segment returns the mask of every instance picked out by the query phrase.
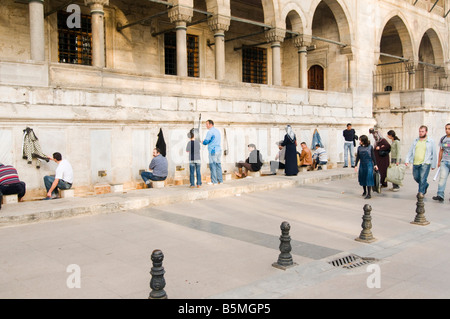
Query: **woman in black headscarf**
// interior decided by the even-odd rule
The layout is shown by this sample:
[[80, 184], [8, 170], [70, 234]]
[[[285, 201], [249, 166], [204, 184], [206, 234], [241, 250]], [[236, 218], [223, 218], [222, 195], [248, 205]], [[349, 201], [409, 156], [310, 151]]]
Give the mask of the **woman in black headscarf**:
[[283, 141], [280, 145], [285, 147], [285, 172], [286, 176], [295, 176], [298, 174], [297, 157], [297, 150], [296, 148], [297, 144], [296, 137], [290, 125], [287, 125], [286, 130], [286, 134]]
[[387, 140], [381, 136], [378, 130], [374, 129], [370, 129], [369, 132], [373, 135], [375, 142], [374, 148], [375, 150], [375, 155], [380, 175], [380, 182], [382, 185], [382, 187], [387, 187], [388, 185], [386, 181], [387, 171], [390, 164], [390, 158], [389, 154], [390, 152], [391, 146]]

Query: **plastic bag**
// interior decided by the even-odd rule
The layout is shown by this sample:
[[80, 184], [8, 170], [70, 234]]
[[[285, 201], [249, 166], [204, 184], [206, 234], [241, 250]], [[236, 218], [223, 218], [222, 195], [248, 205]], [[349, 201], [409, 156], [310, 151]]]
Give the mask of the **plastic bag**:
[[400, 165], [392, 164], [388, 167], [387, 171], [386, 182], [390, 182], [401, 186], [403, 185], [402, 182], [404, 178], [406, 169], [405, 165]]

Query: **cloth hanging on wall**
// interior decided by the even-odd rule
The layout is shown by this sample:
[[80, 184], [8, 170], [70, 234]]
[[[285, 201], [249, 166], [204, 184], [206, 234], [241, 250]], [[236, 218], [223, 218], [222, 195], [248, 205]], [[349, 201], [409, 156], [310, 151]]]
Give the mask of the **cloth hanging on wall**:
[[313, 136], [311, 149], [314, 150], [316, 145], [319, 144], [322, 149], [324, 147], [322, 142], [321, 139], [320, 135], [317, 129], [315, 129]]
[[38, 139], [34, 132], [31, 128], [27, 127], [27, 128], [23, 130], [24, 135], [23, 136], [23, 142], [22, 149], [23, 159], [26, 159], [28, 164], [32, 164], [32, 160], [37, 158], [36, 168], [40, 168], [40, 161], [41, 159], [49, 162], [48, 156], [43, 153]]
[[156, 145], [156, 149], [157, 147], [160, 151], [160, 154], [165, 157], [166, 157], [166, 144], [164, 138], [163, 132], [161, 128], [159, 134], [158, 132], [158, 137]]

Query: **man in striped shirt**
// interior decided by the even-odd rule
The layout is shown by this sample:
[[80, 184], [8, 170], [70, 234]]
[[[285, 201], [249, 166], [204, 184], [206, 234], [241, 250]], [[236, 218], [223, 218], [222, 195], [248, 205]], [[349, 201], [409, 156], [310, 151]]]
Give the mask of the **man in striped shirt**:
[[25, 194], [26, 190], [26, 184], [18, 179], [19, 177], [17, 171], [13, 166], [0, 163], [0, 204], [2, 195], [10, 195], [17, 194], [20, 201]]

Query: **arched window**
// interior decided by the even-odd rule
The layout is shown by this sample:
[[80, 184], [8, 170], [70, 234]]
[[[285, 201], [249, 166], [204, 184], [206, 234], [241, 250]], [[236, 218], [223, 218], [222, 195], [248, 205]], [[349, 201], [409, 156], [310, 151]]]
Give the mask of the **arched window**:
[[324, 69], [319, 65], [312, 65], [308, 72], [308, 87], [309, 89], [320, 90], [324, 90]]

